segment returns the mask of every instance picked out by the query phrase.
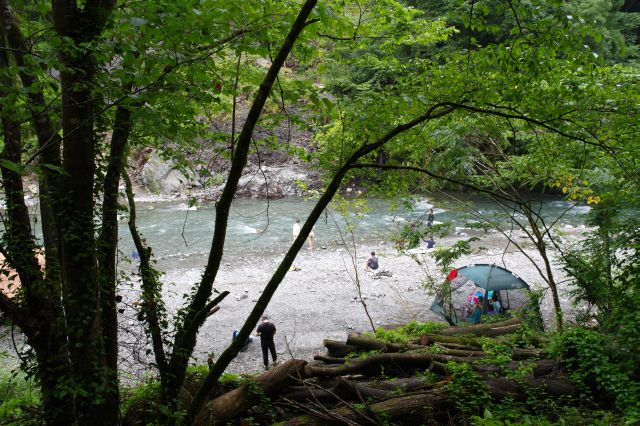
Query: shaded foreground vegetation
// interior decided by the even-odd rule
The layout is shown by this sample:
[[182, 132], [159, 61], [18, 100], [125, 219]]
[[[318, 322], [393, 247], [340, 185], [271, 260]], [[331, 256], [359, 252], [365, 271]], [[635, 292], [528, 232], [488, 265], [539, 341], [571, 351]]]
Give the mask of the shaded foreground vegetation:
[[[375, 334], [350, 334], [345, 342], [325, 340], [326, 354], [316, 355], [313, 361], [290, 359], [262, 374], [252, 376], [224, 375], [204, 415], [194, 419], [194, 424], [283, 424], [287, 425], [328, 424], [388, 425], [431, 424], [516, 425], [535, 424], [633, 424], [638, 421], [637, 378], [611, 357], [606, 343], [596, 330], [570, 329], [561, 334], [544, 334], [531, 328], [522, 319], [501, 317], [476, 325], [446, 328], [440, 323], [411, 323], [392, 329], [379, 328]], [[157, 404], [160, 383], [155, 380], [123, 390], [122, 423], [126, 425], [162, 424], [168, 414], [178, 421], [185, 416], [189, 401], [208, 373], [208, 366], [189, 368], [179, 411], [167, 414], [168, 407]], [[37, 394], [25, 379], [3, 377], [1, 390], [6, 397], [0, 408], [0, 423], [5, 424], [35, 425], [44, 423]]]

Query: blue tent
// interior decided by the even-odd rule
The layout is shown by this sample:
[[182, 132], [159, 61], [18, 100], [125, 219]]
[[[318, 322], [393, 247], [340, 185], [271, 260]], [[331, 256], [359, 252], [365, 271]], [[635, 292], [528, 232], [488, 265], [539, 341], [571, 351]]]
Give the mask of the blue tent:
[[[502, 307], [509, 308], [512, 299], [517, 299], [520, 306], [527, 302], [526, 298], [516, 294], [513, 290], [529, 292], [529, 285], [516, 274], [500, 266], [493, 264], [477, 264], [462, 267], [451, 271], [441, 289], [436, 295], [435, 299], [430, 308], [434, 312], [443, 317], [449, 324], [454, 325], [465, 318], [465, 306], [470, 298], [478, 294], [477, 287], [484, 289], [484, 306], [486, 311], [488, 300], [493, 293], [497, 291]], [[473, 283], [469, 287], [467, 283]]]
[[465, 266], [457, 269], [457, 275], [462, 276], [469, 280], [474, 282], [477, 286], [487, 290], [497, 291], [524, 288], [529, 289], [528, 284], [514, 273], [500, 266], [493, 264], [478, 264]]

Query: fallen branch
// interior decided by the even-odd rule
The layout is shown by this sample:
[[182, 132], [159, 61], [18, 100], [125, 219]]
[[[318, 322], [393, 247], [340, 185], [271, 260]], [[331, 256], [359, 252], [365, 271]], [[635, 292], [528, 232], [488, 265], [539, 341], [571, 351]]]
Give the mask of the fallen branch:
[[560, 367], [559, 362], [555, 360], [543, 359], [544, 360], [522, 362], [514, 361], [502, 366], [499, 366], [491, 364], [473, 364], [472, 367], [478, 374], [485, 376], [495, 376], [503, 374], [506, 371], [515, 371], [519, 369], [528, 367], [532, 368], [531, 375], [536, 378], [557, 373]]
[[323, 346], [327, 347], [328, 356], [341, 358], [346, 356], [351, 353], [356, 352], [360, 349], [356, 346], [348, 345], [341, 341], [326, 339], [323, 342]]
[[[383, 413], [386, 419], [393, 420], [402, 417], [405, 422], [416, 415], [416, 413], [420, 413], [420, 418], [426, 414], [446, 407], [450, 404], [447, 400], [446, 393], [440, 389], [439, 391], [428, 392], [392, 398], [369, 405], [370, 410], [379, 413]], [[305, 415], [288, 420], [283, 424], [290, 426], [316, 425], [321, 426], [327, 424], [326, 419], [320, 419], [312, 415]], [[343, 407], [331, 410], [335, 415], [352, 420], [356, 419], [351, 409]]]
[[402, 371], [428, 368], [434, 360], [445, 363], [450, 361], [459, 362], [469, 362], [476, 358], [466, 358], [442, 354], [437, 354], [422, 352], [411, 352], [409, 353], [387, 353], [370, 355], [366, 358], [349, 360], [345, 365], [330, 367], [310, 366], [306, 366], [305, 373], [308, 377], [336, 377], [354, 373], [360, 373], [371, 377], [380, 374], [383, 368], [387, 374], [390, 370], [398, 369]]
[[[401, 419], [403, 424], [409, 424], [413, 421], [417, 424], [438, 424], [443, 412], [456, 410], [455, 405], [445, 389], [439, 389], [430, 391], [415, 393], [408, 395], [395, 397], [368, 405], [369, 411], [377, 413], [389, 422]], [[488, 392], [494, 400], [500, 400], [507, 397], [519, 401], [526, 400], [532, 389], [539, 392], [545, 392], [552, 397], [558, 397], [573, 394], [574, 388], [570, 382], [564, 379], [537, 379], [531, 378], [518, 381], [506, 379], [489, 379], [485, 380]], [[312, 415], [304, 415], [289, 420], [283, 423], [287, 426], [310, 425], [327, 425], [326, 418], [320, 419]], [[356, 419], [352, 409], [343, 407], [332, 410], [333, 415], [352, 421]], [[445, 418], [451, 418], [450, 414]]]
[[492, 323], [488, 323], [472, 325], [465, 327], [450, 327], [440, 331], [437, 334], [444, 336], [462, 334], [473, 334], [477, 336], [495, 336], [504, 334], [508, 334], [518, 329], [523, 324], [519, 318], [514, 318], [508, 320]]
[[321, 355], [314, 355], [314, 360], [323, 362], [326, 364], [344, 364], [346, 361], [346, 359], [341, 357], [333, 357]]
[[478, 348], [474, 346], [470, 345], [461, 344], [455, 343], [440, 342], [436, 342], [436, 344], [443, 347], [447, 349], [462, 350], [477, 350]]
[[483, 346], [476, 337], [449, 336], [445, 335], [433, 334], [428, 334], [421, 336], [421, 338], [412, 343], [421, 342], [426, 346], [432, 345], [435, 343], [449, 343], [470, 346], [474, 348], [480, 348]]
[[346, 344], [350, 346], [354, 346], [362, 350], [378, 350], [382, 352], [403, 352], [412, 349], [423, 349], [424, 346], [411, 343], [407, 343], [403, 344], [386, 342], [386, 341], [357, 334], [349, 334], [347, 340]]

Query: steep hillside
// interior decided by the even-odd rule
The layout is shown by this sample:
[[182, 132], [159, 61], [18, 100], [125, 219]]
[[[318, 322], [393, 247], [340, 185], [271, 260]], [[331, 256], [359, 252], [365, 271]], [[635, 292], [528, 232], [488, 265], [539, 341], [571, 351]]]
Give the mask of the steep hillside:
[[[238, 196], [252, 198], [277, 198], [303, 195], [309, 191], [320, 188], [320, 174], [315, 165], [300, 158], [299, 153], [311, 153], [315, 150], [312, 132], [288, 121], [286, 117], [273, 127], [262, 126], [256, 130], [254, 147], [250, 153], [247, 167], [239, 185]], [[219, 141], [201, 140], [197, 151], [187, 154], [187, 158], [192, 165], [188, 168], [175, 159], [163, 159], [153, 148], [146, 148], [137, 152], [131, 161], [139, 196], [181, 197], [188, 196], [208, 201], [216, 200], [221, 193], [230, 164], [229, 157], [229, 144], [223, 150]], [[220, 117], [209, 124], [214, 135], [230, 135], [232, 131], [232, 121], [230, 117]], [[246, 109], [238, 114], [237, 133], [246, 115]]]

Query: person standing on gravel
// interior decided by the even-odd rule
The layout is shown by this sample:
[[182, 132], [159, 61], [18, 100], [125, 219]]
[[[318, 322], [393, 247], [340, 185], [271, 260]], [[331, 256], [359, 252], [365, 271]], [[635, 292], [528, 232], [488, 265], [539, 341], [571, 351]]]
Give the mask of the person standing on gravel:
[[274, 324], [265, 316], [262, 323], [258, 326], [257, 330], [257, 334], [261, 339], [261, 346], [263, 357], [263, 361], [265, 370], [268, 370], [269, 367], [268, 362], [268, 353], [270, 350], [273, 361], [273, 366], [277, 365], [277, 354], [275, 349], [274, 336], [276, 332], [276, 328]]

